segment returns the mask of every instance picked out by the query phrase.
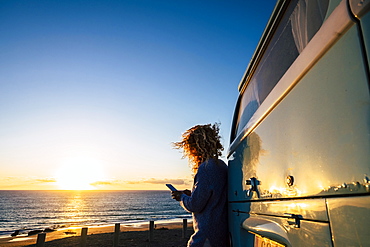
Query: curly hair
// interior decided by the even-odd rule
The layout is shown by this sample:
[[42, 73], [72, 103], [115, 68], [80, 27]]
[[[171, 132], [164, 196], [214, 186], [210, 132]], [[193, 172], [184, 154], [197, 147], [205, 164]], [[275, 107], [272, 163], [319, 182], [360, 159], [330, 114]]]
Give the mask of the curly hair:
[[175, 149], [183, 149], [183, 158], [187, 157], [192, 167], [193, 172], [195, 173], [200, 165], [204, 162], [210, 159], [217, 159], [222, 153], [224, 149], [220, 141], [221, 137], [219, 135], [219, 123], [214, 123], [216, 124], [197, 125], [189, 129], [183, 133], [182, 137], [182, 141], [173, 143]]

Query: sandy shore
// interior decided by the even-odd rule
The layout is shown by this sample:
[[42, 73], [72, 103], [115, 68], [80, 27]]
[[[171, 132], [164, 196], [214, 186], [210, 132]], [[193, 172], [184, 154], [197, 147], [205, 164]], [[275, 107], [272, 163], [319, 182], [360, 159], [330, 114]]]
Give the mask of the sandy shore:
[[[192, 227], [192, 222], [188, 223], [186, 238], [182, 238], [182, 222], [155, 222], [155, 229], [153, 233], [153, 240], [149, 243], [149, 223], [126, 225], [121, 225], [121, 232], [119, 238], [119, 246], [156, 247], [177, 247], [186, 246], [188, 239], [193, 232]], [[44, 247], [52, 247], [61, 246], [59, 247], [79, 246], [81, 241], [81, 231], [82, 227], [74, 227], [70, 228], [60, 229], [56, 231], [47, 233]], [[101, 247], [108, 246], [113, 246], [114, 225], [110, 225], [106, 226], [88, 226], [87, 246]], [[31, 236], [23, 236], [0, 238], [0, 247], [36, 246], [37, 235]]]

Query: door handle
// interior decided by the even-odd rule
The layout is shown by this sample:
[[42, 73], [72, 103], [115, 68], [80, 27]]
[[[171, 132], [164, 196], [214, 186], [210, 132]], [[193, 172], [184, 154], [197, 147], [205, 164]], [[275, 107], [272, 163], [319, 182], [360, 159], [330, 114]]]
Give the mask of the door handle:
[[262, 183], [254, 177], [253, 177], [251, 178], [250, 179], [245, 181], [246, 185], [250, 185], [251, 186], [249, 190], [247, 190], [246, 194], [248, 197], [252, 196], [252, 193], [255, 192], [256, 192], [257, 197], [260, 198], [260, 194], [258, 186], [259, 185]]
[[295, 228], [300, 228], [300, 220], [301, 220], [304, 218], [300, 215], [292, 214], [288, 213], [284, 213], [284, 217], [285, 215], [288, 219], [287, 221], [289, 225], [294, 227]]

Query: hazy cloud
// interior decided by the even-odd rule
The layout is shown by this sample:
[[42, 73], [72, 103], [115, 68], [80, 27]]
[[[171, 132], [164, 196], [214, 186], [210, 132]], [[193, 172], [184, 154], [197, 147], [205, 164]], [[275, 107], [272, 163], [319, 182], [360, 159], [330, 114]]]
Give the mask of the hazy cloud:
[[53, 186], [56, 181], [54, 178], [47, 178], [27, 177], [18, 177], [8, 176], [10, 177], [0, 178], [0, 187], [4, 189], [51, 189], [49, 188], [55, 189]]
[[35, 181], [39, 183], [39, 182], [44, 183], [52, 183], [56, 182], [56, 179], [52, 178], [46, 178], [42, 179], [36, 179]]
[[26, 177], [6, 177], [1, 179], [0, 180], [0, 181], [11, 182], [18, 182], [16, 183], [22, 182], [30, 184], [39, 183], [52, 183], [56, 182], [56, 179], [54, 178], [44, 178]]
[[191, 183], [191, 180], [187, 179], [162, 179], [150, 178], [150, 179], [135, 181], [126, 181], [127, 184], [139, 184], [143, 183], [156, 184], [165, 184], [169, 183], [175, 185], [187, 185]]
[[109, 185], [116, 185], [120, 183], [116, 181], [97, 181], [89, 184], [93, 186]]

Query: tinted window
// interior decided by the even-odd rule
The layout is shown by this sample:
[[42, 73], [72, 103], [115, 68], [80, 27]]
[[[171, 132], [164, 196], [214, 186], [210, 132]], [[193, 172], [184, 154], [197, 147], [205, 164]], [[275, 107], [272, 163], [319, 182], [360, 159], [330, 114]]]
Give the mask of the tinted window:
[[240, 132], [248, 122], [267, 96], [308, 43], [314, 35], [319, 29], [323, 22], [328, 5], [328, 0], [296, 0], [291, 2], [273, 35], [256, 69], [240, 99], [239, 109], [237, 118], [236, 135]]

